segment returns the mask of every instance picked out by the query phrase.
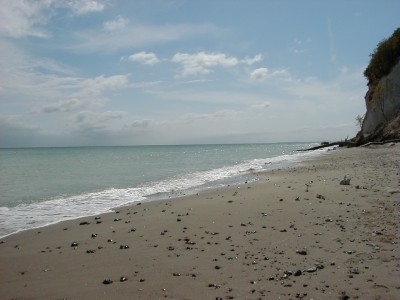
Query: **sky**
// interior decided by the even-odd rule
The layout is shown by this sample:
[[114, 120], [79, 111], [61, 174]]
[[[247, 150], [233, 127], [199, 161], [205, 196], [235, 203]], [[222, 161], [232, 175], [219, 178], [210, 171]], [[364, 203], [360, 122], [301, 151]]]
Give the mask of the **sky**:
[[364, 97], [367, 91], [367, 82], [363, 75], [371, 54], [382, 39], [388, 38], [399, 25], [400, 0], [338, 0], [334, 1], [314, 0], [134, 0], [0, 0], [0, 147], [40, 147], [233, 143], [310, 142], [335, 141], [353, 137], [358, 130], [355, 117], [366, 112]]

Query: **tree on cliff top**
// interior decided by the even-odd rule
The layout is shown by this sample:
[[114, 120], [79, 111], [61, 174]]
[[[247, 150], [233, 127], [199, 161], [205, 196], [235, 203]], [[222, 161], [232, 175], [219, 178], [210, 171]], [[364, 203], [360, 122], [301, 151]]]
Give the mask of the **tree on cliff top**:
[[397, 28], [392, 35], [392, 36], [387, 39], [382, 40], [372, 54], [370, 55], [371, 57], [370, 63], [364, 72], [365, 77], [369, 80], [368, 84], [373, 87], [375, 87], [381, 78], [389, 74], [392, 68], [396, 65], [399, 60], [400, 56], [400, 28]]

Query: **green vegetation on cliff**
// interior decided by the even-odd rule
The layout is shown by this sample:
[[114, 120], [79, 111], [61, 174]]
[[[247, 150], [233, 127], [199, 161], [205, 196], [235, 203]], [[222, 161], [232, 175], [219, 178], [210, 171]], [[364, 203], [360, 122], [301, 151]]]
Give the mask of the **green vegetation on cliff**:
[[369, 64], [364, 73], [365, 77], [369, 80], [368, 84], [372, 87], [375, 87], [376, 85], [382, 77], [388, 75], [393, 67], [397, 64], [400, 56], [400, 28], [397, 28], [392, 35], [392, 36], [387, 39], [382, 40], [374, 51], [371, 55], [371, 59]]

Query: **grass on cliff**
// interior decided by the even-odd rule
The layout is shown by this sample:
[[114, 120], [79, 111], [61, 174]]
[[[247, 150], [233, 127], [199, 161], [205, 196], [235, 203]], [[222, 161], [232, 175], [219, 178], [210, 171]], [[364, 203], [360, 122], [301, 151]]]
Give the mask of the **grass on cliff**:
[[379, 43], [377, 47], [371, 55], [371, 59], [369, 64], [364, 73], [365, 77], [369, 80], [368, 84], [373, 88], [375, 87], [381, 78], [389, 74], [392, 69], [397, 63], [400, 57], [400, 28], [397, 28], [394, 32], [391, 37], [383, 40]]

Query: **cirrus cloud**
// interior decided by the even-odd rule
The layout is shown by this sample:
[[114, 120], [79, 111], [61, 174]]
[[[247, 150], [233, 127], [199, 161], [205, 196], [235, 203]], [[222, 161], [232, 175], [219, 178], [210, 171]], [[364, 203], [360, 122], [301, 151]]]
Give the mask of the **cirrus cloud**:
[[120, 16], [118, 16], [117, 19], [110, 21], [105, 22], [103, 25], [103, 29], [106, 31], [113, 31], [124, 28], [129, 24], [129, 20], [124, 18]]

